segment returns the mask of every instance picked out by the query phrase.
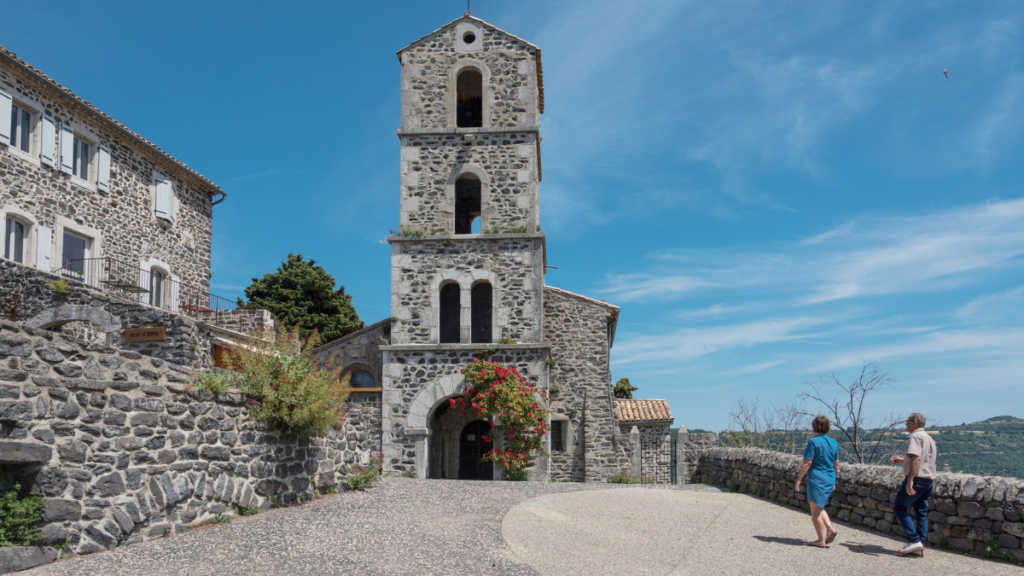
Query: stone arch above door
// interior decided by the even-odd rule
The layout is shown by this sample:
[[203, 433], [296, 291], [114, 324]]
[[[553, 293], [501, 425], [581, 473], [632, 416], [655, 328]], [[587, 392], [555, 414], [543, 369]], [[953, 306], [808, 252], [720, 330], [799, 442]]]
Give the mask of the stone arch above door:
[[407, 427], [411, 429], [421, 429], [426, 430], [433, 412], [441, 401], [464, 392], [464, 376], [458, 373], [442, 377], [429, 384], [418, 392], [411, 403], [408, 414]]
[[58, 327], [71, 322], [83, 322], [99, 326], [104, 333], [111, 333], [121, 330], [122, 326], [118, 318], [101, 308], [83, 304], [67, 304], [57, 307], [46, 309], [24, 323], [34, 328], [45, 329]]

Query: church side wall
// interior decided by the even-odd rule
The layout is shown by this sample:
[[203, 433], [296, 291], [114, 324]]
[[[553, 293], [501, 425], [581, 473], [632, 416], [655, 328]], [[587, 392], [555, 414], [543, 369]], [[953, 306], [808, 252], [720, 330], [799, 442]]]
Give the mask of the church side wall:
[[544, 341], [553, 346], [552, 355], [556, 363], [550, 374], [551, 386], [557, 386], [559, 391], [551, 396], [551, 412], [568, 416], [573, 443], [566, 451], [552, 454], [551, 478], [578, 481], [600, 481], [620, 471], [628, 471], [631, 453], [626, 436], [616, 439], [616, 427], [611, 406], [608, 329], [608, 308], [568, 295], [560, 290], [544, 290]]
[[[110, 192], [95, 189], [96, 161], [90, 169], [93, 186], [86, 187], [80, 180], [39, 162], [38, 143], [42, 130], [35, 130], [36, 143], [31, 161], [0, 144], [0, 207], [11, 205], [31, 215], [37, 224], [58, 231], [58, 218], [96, 230], [101, 234], [102, 254], [93, 253], [86, 257], [112, 257], [138, 267], [141, 260], [158, 259], [170, 267], [169, 273], [179, 277], [183, 283], [204, 288], [209, 286], [212, 214], [211, 199], [208, 193], [195, 185], [191, 177], [183, 177], [181, 168], [148, 152], [123, 136], [114, 133], [56, 91], [29, 78], [6, 63], [0, 61], [0, 87], [22, 102], [96, 140], [111, 150]], [[170, 178], [176, 188], [176, 220], [172, 225], [154, 217], [153, 182], [154, 172]], [[60, 253], [54, 253], [51, 262], [55, 270], [62, 266]], [[25, 260], [35, 266], [36, 256], [34, 251]]]
[[487, 87], [490, 127], [538, 126], [538, 88], [536, 78], [536, 49], [515, 38], [485, 26], [476, 29], [483, 34], [483, 50], [457, 51], [456, 46], [457, 26], [438, 32], [414, 44], [402, 53], [402, 128], [407, 130], [444, 128], [456, 125], [449, 117], [452, 111], [445, 101], [450, 88], [452, 67], [462, 60], [472, 60], [483, 64], [491, 81]]
[[497, 225], [504, 234], [515, 228], [525, 226], [528, 232], [535, 232], [538, 223], [537, 198], [538, 165], [536, 156], [538, 135], [534, 133], [481, 134], [472, 141], [466, 141], [462, 135], [402, 136], [401, 187], [401, 221], [402, 225], [423, 227], [435, 233], [455, 234], [455, 180], [460, 174], [468, 172], [479, 176], [482, 185], [481, 230], [488, 230]]
[[448, 277], [457, 280], [462, 287], [463, 327], [469, 327], [469, 293], [476, 278], [493, 278], [492, 285], [497, 291], [497, 299], [492, 303], [496, 310], [494, 342], [507, 336], [521, 343], [540, 342], [543, 280], [543, 235], [521, 236], [497, 235], [493, 237], [477, 237], [473, 239], [417, 238], [412, 241], [392, 236], [392, 313], [399, 321], [392, 326], [391, 344], [425, 344], [439, 342], [439, 310], [435, 284]]

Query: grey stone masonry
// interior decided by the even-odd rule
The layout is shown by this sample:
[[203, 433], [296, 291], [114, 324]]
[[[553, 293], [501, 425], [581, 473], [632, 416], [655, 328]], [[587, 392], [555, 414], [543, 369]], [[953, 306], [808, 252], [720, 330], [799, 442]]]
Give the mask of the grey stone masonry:
[[720, 446], [720, 440], [717, 433], [690, 433], [681, 428], [677, 440], [677, 478], [680, 483], [699, 483], [698, 472], [698, 463], [701, 456], [706, 450]]
[[[45, 329], [53, 328], [70, 323], [85, 323], [105, 334], [107, 343], [177, 364], [191, 366], [205, 366], [210, 364], [212, 353], [211, 335], [193, 318], [143, 304], [106, 295], [74, 281], [68, 281], [69, 293], [64, 295], [54, 291], [50, 286], [59, 276], [7, 260], [0, 260], [0, 288], [18, 295], [18, 317], [31, 327]], [[125, 328], [135, 328], [161, 326], [166, 327], [167, 341], [124, 344], [121, 331]]]
[[[439, 404], [446, 399], [463, 393], [465, 389], [461, 369], [475, 359], [477, 353], [485, 346], [498, 350], [488, 359], [515, 367], [528, 383], [547, 391], [548, 383], [547, 366], [548, 346], [532, 344], [499, 344], [477, 345], [449, 344], [429, 346], [403, 345], [381, 346], [385, 355], [382, 430], [383, 457], [389, 470], [422, 478], [427, 478], [429, 457], [427, 448], [431, 421]], [[544, 457], [531, 474], [531, 480], [547, 479], [549, 465]]]
[[389, 237], [392, 247], [392, 314], [397, 320], [391, 327], [391, 344], [422, 344], [439, 342], [439, 294], [441, 282], [456, 281], [461, 287], [462, 328], [461, 343], [470, 343], [470, 292], [475, 282], [488, 281], [493, 288], [492, 341], [497, 342], [504, 336], [520, 342], [540, 342], [542, 326], [541, 320], [544, 261], [543, 254], [544, 238], [543, 234], [454, 236], [450, 239], [442, 236], [412, 237]]
[[619, 425], [620, 436], [628, 436], [634, 426], [639, 431], [640, 465], [640, 475], [646, 480], [659, 484], [672, 484], [670, 461], [671, 463], [671, 437], [670, 424], [645, 424], [634, 422], [626, 422]]
[[350, 334], [321, 346], [314, 351], [318, 361], [324, 363], [331, 362], [334, 367], [341, 366], [346, 371], [362, 370], [372, 374], [379, 389], [383, 372], [383, 355], [379, 347], [384, 343], [381, 339], [390, 338], [390, 331], [391, 319], [389, 318], [363, 328]]
[[559, 390], [551, 395], [551, 413], [568, 416], [569, 436], [573, 441], [566, 451], [552, 454], [552, 478], [579, 481], [602, 481], [609, 476], [629, 469], [631, 447], [628, 441], [629, 429], [619, 431], [615, 421], [612, 399], [610, 364], [610, 325], [617, 318], [618, 307], [548, 286], [544, 290], [543, 316], [545, 341], [551, 345], [554, 364], [550, 369], [550, 385]]
[[[539, 73], [537, 66], [539, 49], [526, 42], [468, 15], [412, 43], [400, 53], [402, 67], [401, 126], [403, 130], [432, 130], [455, 127], [455, 81], [458, 73], [467, 66], [483, 74], [483, 106], [485, 127], [536, 127], [539, 123]], [[477, 38], [471, 45], [464, 42], [466, 33], [471, 33]]]
[[337, 484], [352, 463], [364, 463], [379, 453], [376, 416], [380, 411], [379, 400], [354, 398], [349, 407], [350, 420], [343, 431], [308, 440], [280, 434], [248, 418], [248, 401], [234, 390], [218, 395], [186, 384], [191, 375], [188, 368], [130, 351], [76, 341], [62, 336], [5, 322], [0, 325], [0, 420], [9, 442], [33, 443], [53, 450], [45, 463], [4, 467], [31, 493], [45, 497], [42, 531], [48, 544], [71, 540], [73, 552], [86, 553], [190, 530], [194, 526], [241, 507], [269, 508], [273, 497], [285, 502], [311, 497], [315, 489]]
[[465, 134], [403, 136], [401, 155], [401, 223], [406, 226], [423, 227], [434, 233], [455, 233], [455, 179], [470, 173], [481, 181], [481, 230], [491, 230], [496, 226], [501, 233], [517, 230], [536, 233], [539, 222], [538, 197], [539, 168], [538, 135], [535, 131], [514, 133], [478, 133], [469, 140]]
[[[13, 146], [0, 145], [0, 209], [17, 216], [27, 225], [26, 263], [35, 267], [37, 260], [36, 244], [48, 244], [51, 248], [50, 269], [60, 269], [64, 231], [89, 239], [87, 258], [112, 257], [135, 266], [144, 263], [161, 268], [184, 283], [201, 288], [208, 288], [211, 251], [212, 195], [223, 192], [184, 167], [102, 120], [93, 108], [51, 85], [40, 80], [5, 58], [0, 58], [0, 88], [13, 96], [15, 105], [34, 114], [31, 150], [25, 153]], [[43, 134], [41, 118], [45, 115], [57, 125], [71, 126], [75, 136], [90, 146], [90, 163], [86, 180], [42, 163], [40, 153]], [[173, 222], [155, 216], [155, 178], [158, 174], [174, 185]], [[110, 151], [109, 190], [103, 190], [97, 183], [99, 145]], [[59, 167], [58, 128], [51, 144], [57, 151], [56, 163]]]
[[[934, 492], [930, 502], [928, 542], [934, 545], [946, 545], [962, 550], [983, 553], [991, 543], [997, 543], [997, 556], [1001, 558], [1008, 556], [1023, 562], [1024, 517], [1024, 479], [940, 473], [936, 478]], [[765, 497], [783, 504], [809, 510], [805, 491], [794, 493], [794, 482], [802, 460], [800, 456], [755, 449], [713, 448], [703, 452], [698, 463], [698, 478], [705, 483], [721, 484]], [[892, 511], [895, 495], [903, 479], [902, 471], [899, 467], [841, 464], [835, 490], [826, 509], [834, 517], [889, 534], [904, 535]]]

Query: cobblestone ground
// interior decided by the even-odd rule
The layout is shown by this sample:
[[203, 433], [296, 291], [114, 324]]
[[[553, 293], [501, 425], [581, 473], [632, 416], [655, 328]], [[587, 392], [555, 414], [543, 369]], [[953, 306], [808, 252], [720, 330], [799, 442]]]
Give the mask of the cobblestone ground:
[[[844, 525], [840, 543], [829, 550], [814, 550], [794, 545], [811, 536], [808, 516], [748, 496], [724, 493], [710, 486], [623, 488], [619, 485], [552, 483], [545, 484], [470, 482], [389, 478], [364, 493], [339, 493], [308, 504], [235, 519], [230, 524], [66, 560], [27, 572], [32, 575], [243, 575], [247, 576], [337, 574], [381, 575], [658, 573], [775, 574], [792, 558], [804, 573], [839, 574], [886, 574], [923, 566], [886, 555], [883, 563], [872, 563], [900, 544], [895, 540], [856, 531]], [[1018, 567], [929, 551], [927, 572], [934, 574], [1022, 574]], [[845, 553], [843, 563], [817, 568], [800, 560], [823, 561]], [[853, 562], [865, 569], [844, 570], [845, 562]]]

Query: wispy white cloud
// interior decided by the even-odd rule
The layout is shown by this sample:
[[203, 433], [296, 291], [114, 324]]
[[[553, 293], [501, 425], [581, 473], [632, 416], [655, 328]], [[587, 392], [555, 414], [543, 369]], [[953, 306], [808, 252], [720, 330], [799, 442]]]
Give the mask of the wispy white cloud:
[[975, 298], [957, 310], [956, 315], [959, 319], [974, 323], [1002, 323], [1017, 322], [1024, 324], [1024, 294], [1024, 285], [1013, 289]]
[[[976, 281], [981, 270], [1020, 265], [1015, 259], [1024, 253], [1024, 199], [994, 202], [933, 214], [892, 218], [861, 218], [804, 241], [782, 246], [771, 252], [676, 251], [652, 254], [652, 271], [611, 274], [599, 291], [617, 300], [627, 302], [654, 299], [670, 299], [707, 291], [737, 291], [754, 288], [778, 290], [786, 298], [805, 305], [852, 298], [915, 291], [935, 291]], [[685, 268], [685, 273], [665, 263], [675, 263]]]
[[878, 361], [906, 357], [933, 357], [941, 355], [948, 361], [950, 355], [960, 353], [969, 353], [973, 356], [986, 356], [1010, 354], [1020, 355], [1020, 351], [1024, 349], [1024, 329], [1006, 329], [1004, 330], [955, 330], [934, 332], [906, 341], [853, 349], [825, 358], [808, 370], [815, 371], [827, 371], [859, 365], [867, 361]]

